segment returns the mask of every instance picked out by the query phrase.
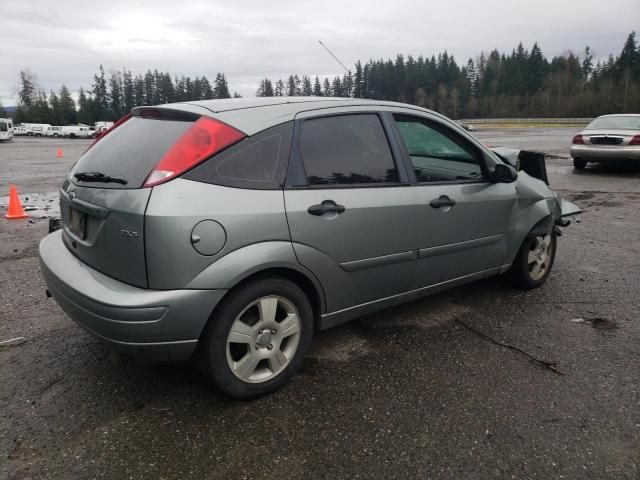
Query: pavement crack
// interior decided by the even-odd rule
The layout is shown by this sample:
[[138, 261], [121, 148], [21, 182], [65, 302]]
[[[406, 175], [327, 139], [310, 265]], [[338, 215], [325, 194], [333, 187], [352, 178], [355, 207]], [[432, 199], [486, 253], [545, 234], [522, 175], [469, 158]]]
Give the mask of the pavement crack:
[[564, 375], [564, 373], [557, 369], [555, 362], [551, 362], [539, 359], [527, 352], [515, 346], [501, 342], [478, 330], [470, 326], [459, 319], [455, 317], [454, 321], [466, 329], [483, 339], [498, 346], [511, 350], [524, 356], [540, 366], [553, 372], [558, 375]]

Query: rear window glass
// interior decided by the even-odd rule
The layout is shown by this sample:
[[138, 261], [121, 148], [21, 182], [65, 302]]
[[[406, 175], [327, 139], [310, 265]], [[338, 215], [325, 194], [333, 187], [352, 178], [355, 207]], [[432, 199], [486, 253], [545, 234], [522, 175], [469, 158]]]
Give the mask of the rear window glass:
[[8, 124], [5, 122], [0, 122], [0, 131], [8, 131]]
[[289, 122], [268, 129], [247, 138], [217, 155], [185, 174], [183, 178], [209, 183], [240, 188], [259, 189], [272, 189], [281, 187], [284, 180], [284, 176], [289, 156], [292, 137], [293, 123]]
[[[71, 173], [73, 182], [88, 186], [94, 186], [102, 188], [140, 188], [151, 171], [167, 151], [190, 126], [191, 122], [171, 120], [165, 120], [133, 117], [102, 138], [81, 157]], [[73, 178], [73, 174], [80, 172], [99, 172], [107, 176], [126, 180], [128, 184], [122, 185], [117, 183], [83, 182]]]
[[377, 115], [373, 114], [354, 114], [305, 120], [302, 126], [299, 145], [308, 180], [309, 185], [360, 184], [398, 182], [398, 176], [385, 132]]
[[640, 116], [611, 116], [609, 117], [599, 117], [592, 121], [586, 128], [587, 130], [594, 129], [621, 129], [640, 130]]

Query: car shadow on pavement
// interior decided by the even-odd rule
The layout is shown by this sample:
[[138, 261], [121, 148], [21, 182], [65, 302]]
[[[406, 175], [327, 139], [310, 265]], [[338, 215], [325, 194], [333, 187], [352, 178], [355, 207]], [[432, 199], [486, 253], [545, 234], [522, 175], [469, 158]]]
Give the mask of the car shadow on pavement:
[[622, 175], [627, 176], [631, 175], [640, 177], [640, 161], [610, 161], [612, 162], [600, 163], [589, 163], [584, 170], [574, 170], [574, 173], [578, 175]]

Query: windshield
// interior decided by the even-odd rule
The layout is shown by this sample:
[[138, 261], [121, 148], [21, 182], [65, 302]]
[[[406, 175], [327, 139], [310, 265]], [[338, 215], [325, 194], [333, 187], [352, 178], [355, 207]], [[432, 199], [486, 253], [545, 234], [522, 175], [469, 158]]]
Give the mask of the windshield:
[[8, 124], [5, 122], [0, 122], [0, 131], [6, 132], [8, 129]]
[[586, 128], [586, 130], [601, 129], [619, 129], [640, 130], [640, 116], [604, 116], [594, 119]]

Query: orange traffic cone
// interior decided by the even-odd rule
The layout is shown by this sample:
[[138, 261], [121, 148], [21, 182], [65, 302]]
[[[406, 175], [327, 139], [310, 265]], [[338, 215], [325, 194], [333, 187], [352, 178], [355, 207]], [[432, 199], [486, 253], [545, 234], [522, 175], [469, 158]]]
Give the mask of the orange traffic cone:
[[23, 208], [20, 201], [17, 191], [16, 187], [12, 185], [10, 188], [8, 211], [5, 215], [6, 218], [11, 219], [15, 219], [24, 218], [28, 217]]
[[61, 148], [58, 148], [57, 151], [56, 157], [59, 158], [65, 157], [64, 156], [63, 152]]

